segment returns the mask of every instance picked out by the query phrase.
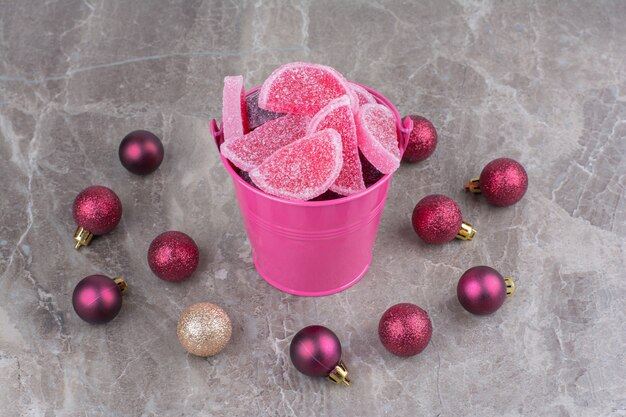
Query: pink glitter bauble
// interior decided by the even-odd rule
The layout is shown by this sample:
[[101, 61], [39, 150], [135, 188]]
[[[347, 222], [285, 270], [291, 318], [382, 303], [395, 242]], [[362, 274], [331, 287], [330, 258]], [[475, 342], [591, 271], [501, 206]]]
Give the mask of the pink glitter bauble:
[[431, 156], [436, 149], [438, 136], [435, 128], [431, 122], [422, 116], [414, 115], [408, 115], [413, 121], [413, 128], [410, 134], [408, 145], [403, 155], [402, 160], [406, 162], [416, 162], [424, 160]]
[[384, 312], [380, 320], [378, 330], [380, 340], [386, 349], [393, 354], [406, 357], [415, 355], [423, 351], [429, 343], [432, 335], [432, 325], [427, 312], [414, 304], [406, 303], [401, 303], [393, 306]]
[[480, 191], [487, 201], [496, 206], [509, 206], [519, 201], [524, 195], [528, 187], [528, 179], [527, 174], [523, 166], [514, 160], [507, 158], [500, 158], [492, 161], [485, 166], [480, 175], [479, 183], [480, 185]]
[[445, 243], [455, 238], [463, 223], [461, 211], [457, 203], [447, 196], [434, 194], [425, 197], [416, 204], [412, 216], [412, 221], [413, 227], [418, 236], [428, 243], [433, 244], [440, 244]]
[[106, 234], [114, 229], [120, 221], [122, 214], [122, 205], [120, 200], [116, 194], [109, 188], [97, 185], [86, 188], [79, 193], [75, 199], [73, 205], [73, 216], [77, 225], [96, 235]]
[[197, 246], [193, 239], [184, 233], [176, 231], [168, 231], [156, 237], [150, 245], [147, 257], [149, 265], [154, 274], [161, 279], [171, 282], [177, 282], [187, 279], [195, 270], [199, 261], [199, 251]]

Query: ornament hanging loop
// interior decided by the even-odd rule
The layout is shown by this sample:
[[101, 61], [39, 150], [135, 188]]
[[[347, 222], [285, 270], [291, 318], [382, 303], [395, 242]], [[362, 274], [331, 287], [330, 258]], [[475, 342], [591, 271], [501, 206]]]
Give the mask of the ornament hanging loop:
[[79, 226], [76, 231], [73, 238], [75, 242], [74, 248], [77, 250], [81, 248], [80, 247], [89, 245], [93, 237], [92, 233], [80, 226]]
[[124, 294], [127, 292], [128, 288], [128, 286], [124, 279], [120, 277], [116, 277], [113, 279], [116, 284], [120, 290], [121, 293]]
[[455, 237], [458, 239], [463, 240], [469, 241], [473, 240], [477, 232], [476, 229], [474, 229], [472, 225], [466, 222], [462, 222], [461, 228]]
[[480, 187], [479, 180], [478, 176], [470, 179], [469, 183], [464, 186], [465, 190], [476, 194], [480, 194], [481, 192]]
[[508, 277], [504, 279], [504, 281], [506, 285], [506, 293], [507, 297], [508, 297], [512, 296], [515, 292], [516, 290], [516, 286], [512, 278]]
[[347, 386], [349, 386], [351, 381], [348, 375], [348, 370], [344, 362], [340, 361], [330, 373], [328, 374], [327, 378], [334, 382], [336, 384], [342, 383]]

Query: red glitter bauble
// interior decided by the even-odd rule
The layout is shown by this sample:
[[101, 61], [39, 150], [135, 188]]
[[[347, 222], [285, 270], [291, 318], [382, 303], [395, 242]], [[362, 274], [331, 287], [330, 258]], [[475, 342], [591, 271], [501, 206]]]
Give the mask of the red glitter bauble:
[[162, 143], [158, 137], [149, 131], [141, 130], [137, 130], [126, 135], [120, 144], [118, 153], [120, 161], [125, 168], [131, 172], [138, 175], [146, 175], [155, 171], [160, 165], [164, 157], [164, 149]]
[[473, 314], [482, 315], [490, 314], [499, 309], [506, 299], [507, 291], [507, 286], [505, 281], [501, 274], [494, 269], [487, 266], [477, 266], [467, 270], [460, 278], [457, 287], [457, 296], [462, 306], [468, 311]]
[[184, 233], [176, 231], [168, 231], [156, 237], [150, 245], [147, 257], [149, 265], [154, 274], [161, 279], [171, 282], [178, 282], [190, 277], [198, 265], [199, 259], [199, 251], [197, 246], [193, 239]]
[[342, 353], [341, 344], [337, 336], [329, 329], [323, 326], [317, 325], [313, 325], [301, 329], [294, 337], [290, 345], [290, 357], [292, 362], [298, 371], [310, 376], [327, 376], [340, 362]]
[[106, 187], [97, 185], [88, 187], [79, 193], [75, 199], [73, 205], [73, 216], [78, 226], [79, 226], [95, 235], [100, 235], [105, 234], [111, 231], [116, 227], [120, 220], [122, 215], [122, 205], [120, 200], [116, 194], [110, 189]]
[[514, 160], [507, 158], [500, 158], [492, 161], [485, 166], [480, 175], [479, 183], [480, 191], [491, 204], [498, 206], [509, 206], [519, 201], [524, 195], [528, 186], [528, 179], [527, 174], [523, 166]]
[[384, 312], [380, 320], [378, 330], [380, 340], [386, 349], [393, 354], [406, 357], [415, 355], [423, 351], [429, 343], [432, 335], [432, 325], [427, 312], [414, 304], [406, 303], [401, 303], [393, 306]]
[[418, 202], [413, 211], [412, 218], [413, 227], [418, 236], [428, 243], [435, 244], [439, 244], [447, 242], [455, 238], [461, 227], [463, 222], [460, 208], [455, 201], [448, 197], [443, 195], [429, 195]]
[[406, 162], [416, 162], [424, 160], [431, 156], [436, 149], [438, 136], [435, 128], [429, 120], [421, 116], [415, 115], [408, 115], [413, 121], [413, 128], [410, 134], [408, 144], [403, 156], [402, 160]]

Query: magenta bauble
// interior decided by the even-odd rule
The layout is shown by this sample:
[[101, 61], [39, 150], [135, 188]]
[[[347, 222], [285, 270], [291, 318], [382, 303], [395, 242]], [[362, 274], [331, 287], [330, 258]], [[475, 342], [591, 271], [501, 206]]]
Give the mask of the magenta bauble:
[[290, 358], [296, 369], [306, 375], [317, 377], [326, 376], [337, 383], [341, 382], [349, 386], [350, 381], [347, 377], [347, 369], [341, 360], [342, 354], [341, 344], [337, 336], [329, 329], [320, 325], [313, 325], [301, 329], [293, 338], [290, 345]]
[[459, 301], [464, 308], [472, 314], [481, 315], [485, 315], [490, 314], [498, 310], [504, 302], [507, 296], [512, 294], [515, 288], [512, 280], [503, 278], [501, 274], [493, 268], [486, 266], [477, 266], [469, 269], [462, 275], [458, 282], [457, 289], [457, 296]]
[[80, 318], [87, 322], [94, 324], [99, 324], [109, 322], [117, 316], [122, 306], [122, 294], [126, 287], [125, 282], [120, 278], [112, 279], [103, 275], [92, 275], [84, 278], [77, 284], [73, 291], [72, 302], [75, 311]]

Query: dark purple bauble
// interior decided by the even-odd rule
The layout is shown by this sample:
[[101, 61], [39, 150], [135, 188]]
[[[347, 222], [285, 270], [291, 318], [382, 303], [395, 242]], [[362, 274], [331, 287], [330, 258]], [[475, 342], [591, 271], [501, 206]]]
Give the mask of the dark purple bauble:
[[103, 275], [92, 275], [84, 278], [77, 284], [74, 290], [72, 298], [72, 303], [75, 311], [81, 319], [93, 324], [97, 324], [109, 322], [116, 317], [120, 310], [122, 305], [122, 292], [118, 285], [114, 280]]
[[487, 266], [477, 266], [469, 269], [461, 276], [457, 286], [457, 296], [462, 306], [468, 311], [473, 314], [480, 315], [485, 315], [490, 314], [498, 310], [505, 301], [507, 288], [505, 281], [500, 273], [494, 269]]
[[132, 173], [139, 175], [146, 175], [155, 171], [160, 165], [164, 157], [164, 149], [162, 143], [158, 137], [152, 133], [144, 130], [137, 130], [126, 135], [120, 144], [119, 149], [119, 158], [123, 166]]
[[341, 359], [341, 345], [337, 336], [329, 329], [323, 326], [317, 325], [313, 325], [304, 328], [297, 333], [292, 340], [290, 347], [290, 354], [291, 360], [298, 371], [310, 376], [326, 376], [337, 366]]

